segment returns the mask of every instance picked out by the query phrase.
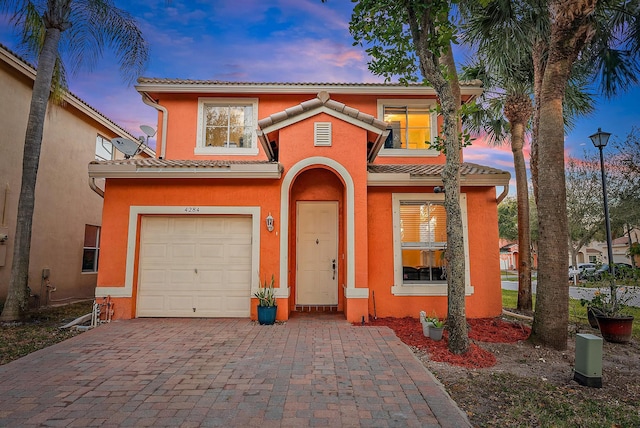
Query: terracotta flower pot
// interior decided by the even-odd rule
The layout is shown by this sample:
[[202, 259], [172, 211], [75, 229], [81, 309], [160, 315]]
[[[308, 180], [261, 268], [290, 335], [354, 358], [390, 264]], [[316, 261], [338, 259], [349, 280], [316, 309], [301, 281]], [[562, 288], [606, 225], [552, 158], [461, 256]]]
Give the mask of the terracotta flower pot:
[[603, 315], [596, 315], [596, 317], [603, 339], [609, 342], [620, 343], [626, 343], [630, 341], [632, 334], [632, 326], [634, 318], [633, 316], [625, 316], [611, 317]]

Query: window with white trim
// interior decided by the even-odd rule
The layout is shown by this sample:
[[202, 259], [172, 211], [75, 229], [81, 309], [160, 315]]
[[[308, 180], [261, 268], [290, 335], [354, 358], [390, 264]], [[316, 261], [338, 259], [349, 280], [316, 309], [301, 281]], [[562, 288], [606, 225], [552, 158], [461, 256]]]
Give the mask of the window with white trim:
[[98, 260], [100, 244], [100, 238], [101, 226], [85, 225], [85, 230], [83, 254], [82, 269], [82, 273], [94, 273], [98, 271]]
[[[394, 193], [392, 197], [393, 209], [394, 267], [394, 279], [395, 284], [392, 288], [393, 295], [446, 295], [447, 291], [445, 251], [447, 246], [447, 218], [444, 206], [444, 195], [428, 193]], [[460, 199], [462, 214], [465, 251], [465, 273], [468, 295], [472, 290], [469, 285], [469, 272], [466, 203], [466, 195], [462, 194]]]
[[112, 160], [114, 159], [114, 148], [112, 143], [108, 140], [100, 135], [97, 135], [96, 140], [95, 159], [99, 161]]
[[379, 155], [394, 156], [421, 155], [438, 156], [439, 152], [430, 148], [432, 142], [437, 135], [437, 115], [435, 111], [436, 104], [434, 100], [380, 99], [378, 103], [378, 112], [379, 118], [389, 124], [390, 132]]
[[195, 154], [247, 154], [252, 155], [258, 153], [256, 141], [257, 113], [257, 106], [258, 100], [253, 98], [200, 98], [198, 104], [198, 125], [197, 142]]

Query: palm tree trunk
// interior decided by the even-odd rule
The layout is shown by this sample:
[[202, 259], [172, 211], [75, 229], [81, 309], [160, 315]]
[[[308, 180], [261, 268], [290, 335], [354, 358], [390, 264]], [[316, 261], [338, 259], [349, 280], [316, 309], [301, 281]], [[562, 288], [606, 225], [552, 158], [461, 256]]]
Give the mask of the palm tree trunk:
[[552, 1], [549, 8], [552, 19], [548, 58], [542, 82], [539, 102], [540, 124], [538, 132], [538, 215], [540, 239], [538, 243], [539, 251], [539, 262], [536, 309], [532, 328], [531, 341], [560, 350], [567, 349], [568, 329], [568, 284], [566, 278], [568, 267], [568, 227], [566, 207], [566, 186], [565, 182], [563, 100], [566, 86], [573, 64], [583, 46], [592, 35], [590, 26], [587, 20], [595, 8], [595, 0], [586, 0], [569, 2], [562, 0]]
[[512, 138], [511, 145], [514, 158], [514, 166], [516, 178], [518, 218], [518, 248], [519, 252], [518, 271], [518, 295], [517, 308], [520, 310], [532, 310], [531, 259], [531, 247], [529, 219], [529, 199], [526, 166], [523, 152], [524, 132], [526, 122], [517, 122], [512, 124], [511, 134]]
[[34, 211], [36, 183], [46, 112], [61, 31], [55, 28], [50, 28], [46, 31], [42, 50], [38, 59], [38, 67], [33, 89], [25, 139], [23, 159], [22, 184], [19, 199], [11, 275], [8, 291], [7, 299], [0, 317], [0, 321], [12, 321], [21, 318], [27, 308], [29, 296], [28, 280], [29, 266], [29, 259], [32, 230], [32, 220]]

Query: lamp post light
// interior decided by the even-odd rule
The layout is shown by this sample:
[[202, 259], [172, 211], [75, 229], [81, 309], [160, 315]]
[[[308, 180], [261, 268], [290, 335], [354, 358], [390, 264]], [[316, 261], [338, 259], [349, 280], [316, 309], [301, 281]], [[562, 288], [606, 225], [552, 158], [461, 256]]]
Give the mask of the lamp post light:
[[613, 278], [615, 271], [613, 261], [611, 232], [610, 225], [606, 180], [603, 155], [603, 149], [607, 144], [611, 134], [603, 131], [599, 127], [597, 132], [589, 137], [592, 141], [595, 147], [599, 149], [601, 172], [603, 193], [604, 207], [605, 222], [607, 245], [609, 271]]

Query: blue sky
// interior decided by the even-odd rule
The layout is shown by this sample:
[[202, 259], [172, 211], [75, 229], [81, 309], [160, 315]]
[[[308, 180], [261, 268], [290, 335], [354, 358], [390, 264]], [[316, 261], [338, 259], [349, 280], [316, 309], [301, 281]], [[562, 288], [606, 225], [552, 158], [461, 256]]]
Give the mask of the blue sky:
[[[215, 1], [143, 0], [115, 0], [116, 5], [126, 10], [136, 18], [150, 47], [151, 59], [143, 76], [179, 78], [266, 82], [383, 82], [367, 70], [367, 56], [362, 48], [354, 46], [348, 27], [353, 5], [350, 0], [328, 0], [325, 4], [318, 0], [219, 0]], [[69, 85], [72, 92], [136, 135], [142, 135], [138, 125], [145, 124], [156, 126], [156, 111], [143, 104], [136, 90], [122, 80], [114, 57], [108, 51], [93, 70], [84, 70], [69, 77]], [[584, 150], [595, 152], [588, 137], [600, 127], [621, 141], [640, 121], [635, 105], [640, 93], [640, 88], [633, 88], [628, 93], [613, 100], [598, 100], [594, 114], [577, 121], [576, 127], [566, 135], [565, 145], [568, 155], [581, 157]], [[487, 148], [479, 142], [464, 151], [465, 160], [512, 171], [512, 157], [509, 147]], [[0, 43], [20, 52], [6, 17], [0, 17]], [[466, 59], [459, 51], [456, 59], [461, 65]]]

